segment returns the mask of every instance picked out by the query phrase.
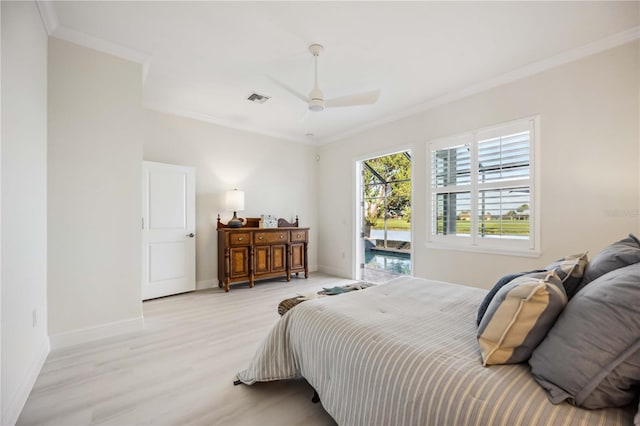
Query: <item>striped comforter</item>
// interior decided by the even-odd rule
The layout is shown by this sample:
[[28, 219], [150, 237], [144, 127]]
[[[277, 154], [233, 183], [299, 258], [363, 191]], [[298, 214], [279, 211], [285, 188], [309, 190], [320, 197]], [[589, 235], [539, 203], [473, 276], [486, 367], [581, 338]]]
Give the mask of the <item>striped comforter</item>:
[[476, 336], [475, 314], [486, 290], [404, 276], [387, 284], [360, 291], [308, 301], [296, 306], [281, 318], [259, 349], [249, 367], [238, 374], [238, 379], [247, 384], [266, 381], [303, 377], [317, 390], [326, 411], [341, 425], [490, 425], [497, 424], [520, 425], [609, 425], [632, 424], [632, 409], [583, 410], [565, 403], [553, 406], [532, 377], [527, 364], [482, 367]]

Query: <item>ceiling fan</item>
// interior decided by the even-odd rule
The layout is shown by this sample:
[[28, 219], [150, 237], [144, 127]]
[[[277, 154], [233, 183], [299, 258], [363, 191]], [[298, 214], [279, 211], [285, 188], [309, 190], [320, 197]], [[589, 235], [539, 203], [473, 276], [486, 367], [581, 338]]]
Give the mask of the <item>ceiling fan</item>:
[[318, 86], [318, 77], [317, 62], [319, 54], [325, 49], [322, 45], [316, 43], [309, 45], [309, 50], [314, 58], [314, 86], [308, 96], [305, 96], [276, 80], [271, 79], [276, 83], [308, 105], [310, 111], [318, 112], [327, 108], [366, 105], [375, 103], [378, 99], [380, 91], [378, 90], [360, 93], [332, 99], [325, 99], [323, 93]]

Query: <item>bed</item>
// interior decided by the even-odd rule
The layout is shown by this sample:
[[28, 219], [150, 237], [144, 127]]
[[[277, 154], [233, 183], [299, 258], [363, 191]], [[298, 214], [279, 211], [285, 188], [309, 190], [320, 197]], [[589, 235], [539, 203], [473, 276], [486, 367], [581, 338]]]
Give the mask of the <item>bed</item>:
[[237, 378], [244, 384], [304, 377], [317, 392], [324, 408], [340, 425], [483, 425], [504, 424], [513, 425], [564, 424], [587, 425], [632, 425], [635, 411], [634, 407], [588, 410], [565, 403], [551, 404], [544, 390], [533, 378], [528, 363], [483, 367], [478, 347], [476, 317], [479, 304], [487, 294], [486, 290], [412, 277], [401, 277], [386, 284], [359, 291], [304, 302], [287, 312], [274, 327], [262, 344], [247, 369], [238, 373]]

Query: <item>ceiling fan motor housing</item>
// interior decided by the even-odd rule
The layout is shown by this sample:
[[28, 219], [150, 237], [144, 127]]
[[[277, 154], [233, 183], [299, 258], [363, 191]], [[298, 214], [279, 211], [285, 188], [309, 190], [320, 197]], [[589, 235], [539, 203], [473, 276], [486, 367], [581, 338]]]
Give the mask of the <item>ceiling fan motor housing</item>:
[[309, 110], [317, 112], [318, 111], [322, 111], [325, 107], [324, 100], [324, 96], [321, 90], [315, 87], [309, 94]]

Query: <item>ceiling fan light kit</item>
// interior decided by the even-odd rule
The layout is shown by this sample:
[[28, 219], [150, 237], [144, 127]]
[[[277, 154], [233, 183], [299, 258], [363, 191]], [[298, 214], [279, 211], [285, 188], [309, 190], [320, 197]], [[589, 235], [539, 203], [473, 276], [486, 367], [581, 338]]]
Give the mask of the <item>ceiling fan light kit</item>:
[[313, 100], [313, 99], [309, 101], [309, 110], [315, 112], [319, 112], [324, 110], [324, 106], [322, 100]]

